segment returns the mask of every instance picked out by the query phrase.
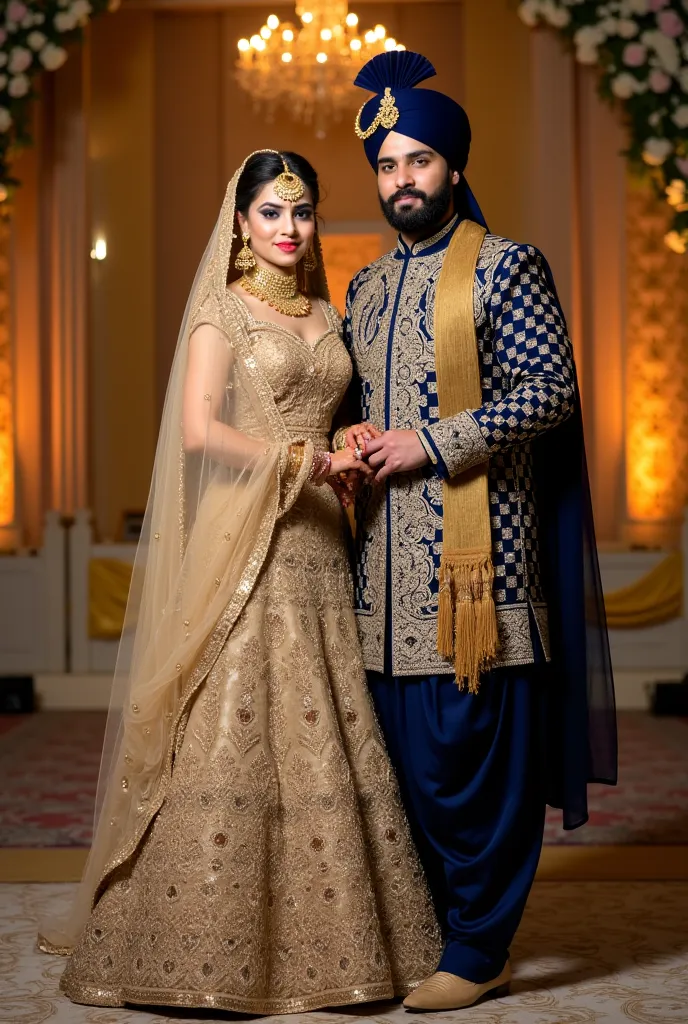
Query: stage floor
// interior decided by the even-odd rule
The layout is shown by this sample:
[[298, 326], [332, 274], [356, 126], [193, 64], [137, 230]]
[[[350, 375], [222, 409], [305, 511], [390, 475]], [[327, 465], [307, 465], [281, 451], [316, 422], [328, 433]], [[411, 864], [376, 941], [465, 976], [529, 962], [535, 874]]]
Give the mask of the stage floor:
[[[432, 1014], [432, 1021], [483, 1024], [685, 1024], [688, 1001], [688, 883], [653, 883], [536, 883], [512, 951], [515, 978], [511, 996], [466, 1011]], [[19, 1024], [36, 1024], [49, 1018], [53, 1024], [174, 1024], [240, 1018], [190, 1011], [109, 1010], [74, 1006], [57, 992], [64, 961], [35, 951], [36, 922], [47, 912], [55, 913], [69, 901], [73, 885], [28, 885], [0, 885], [0, 991], [0, 1020]], [[408, 1024], [410, 1017], [398, 1004], [384, 1003], [262, 1019], [268, 1022], [282, 1021], [286, 1024], [353, 1024], [357, 1021], [373, 1021], [382, 1024]]]

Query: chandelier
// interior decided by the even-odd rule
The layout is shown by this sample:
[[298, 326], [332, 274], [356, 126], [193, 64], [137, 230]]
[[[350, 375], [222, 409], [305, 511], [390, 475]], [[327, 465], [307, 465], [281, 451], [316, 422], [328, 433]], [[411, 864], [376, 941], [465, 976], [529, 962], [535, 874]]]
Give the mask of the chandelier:
[[316, 138], [325, 138], [329, 125], [360, 106], [362, 98], [352, 83], [359, 69], [372, 57], [384, 51], [405, 49], [380, 24], [360, 35], [358, 15], [348, 11], [347, 0], [306, 0], [295, 4], [295, 14], [299, 24], [283, 22], [274, 14], [269, 16], [265, 25], [249, 39], [240, 39], [238, 43], [237, 81], [251, 96], [257, 109], [265, 112], [268, 120], [272, 120], [278, 107], [282, 107], [295, 119], [314, 126]]

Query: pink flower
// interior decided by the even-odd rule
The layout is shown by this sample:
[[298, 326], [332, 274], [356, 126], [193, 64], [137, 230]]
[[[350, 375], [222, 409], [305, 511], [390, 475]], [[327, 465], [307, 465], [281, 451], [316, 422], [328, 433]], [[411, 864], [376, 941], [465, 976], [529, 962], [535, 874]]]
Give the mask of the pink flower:
[[655, 12], [659, 11], [668, 5], [669, 0], [650, 0], [649, 6], [651, 11]]
[[7, 10], [7, 20], [14, 22], [21, 22], [26, 16], [28, 12], [27, 6], [20, 0], [10, 0]]
[[642, 43], [631, 43], [624, 48], [623, 55], [623, 60], [626, 65], [632, 67], [640, 67], [645, 63], [647, 56], [647, 49]]
[[671, 79], [666, 73], [659, 69], [654, 68], [649, 77], [649, 81], [650, 89], [656, 93], [663, 93], [669, 90], [671, 86]]
[[678, 38], [682, 33], [684, 29], [684, 23], [675, 10], [664, 10], [659, 13], [657, 17], [658, 25], [663, 34], [672, 38]]

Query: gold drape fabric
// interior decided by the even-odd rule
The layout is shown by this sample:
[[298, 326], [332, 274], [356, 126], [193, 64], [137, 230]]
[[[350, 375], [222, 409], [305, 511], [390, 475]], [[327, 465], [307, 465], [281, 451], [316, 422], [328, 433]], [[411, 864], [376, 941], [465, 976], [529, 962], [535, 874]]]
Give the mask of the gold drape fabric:
[[118, 640], [123, 632], [127, 601], [132, 579], [133, 565], [123, 560], [111, 558], [96, 558], [89, 561], [89, 638], [94, 639]]
[[679, 617], [683, 614], [683, 552], [677, 551], [669, 555], [651, 571], [632, 584], [605, 595], [605, 604], [608, 627], [612, 629], [638, 629], [658, 625]]
[[[495, 658], [497, 646], [497, 624], [492, 588], [494, 577], [488, 483], [488, 466], [485, 462], [443, 483], [443, 551], [440, 566], [438, 624], [438, 651], [445, 656], [454, 658], [457, 682], [461, 689], [466, 684], [470, 692], [478, 692], [480, 673], [487, 670]], [[486, 229], [465, 219], [457, 229], [447, 251], [438, 283], [435, 305], [435, 355], [440, 418], [447, 418], [482, 405], [481, 377], [473, 305], [475, 270]]]

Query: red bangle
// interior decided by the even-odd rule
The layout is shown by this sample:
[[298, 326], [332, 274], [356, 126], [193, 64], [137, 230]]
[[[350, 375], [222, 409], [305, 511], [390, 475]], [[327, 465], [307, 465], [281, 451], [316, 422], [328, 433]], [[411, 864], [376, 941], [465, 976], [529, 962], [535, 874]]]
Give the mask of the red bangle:
[[314, 455], [309, 477], [310, 481], [317, 486], [321, 485], [329, 474], [332, 461], [330, 453], [322, 451], [316, 451]]

